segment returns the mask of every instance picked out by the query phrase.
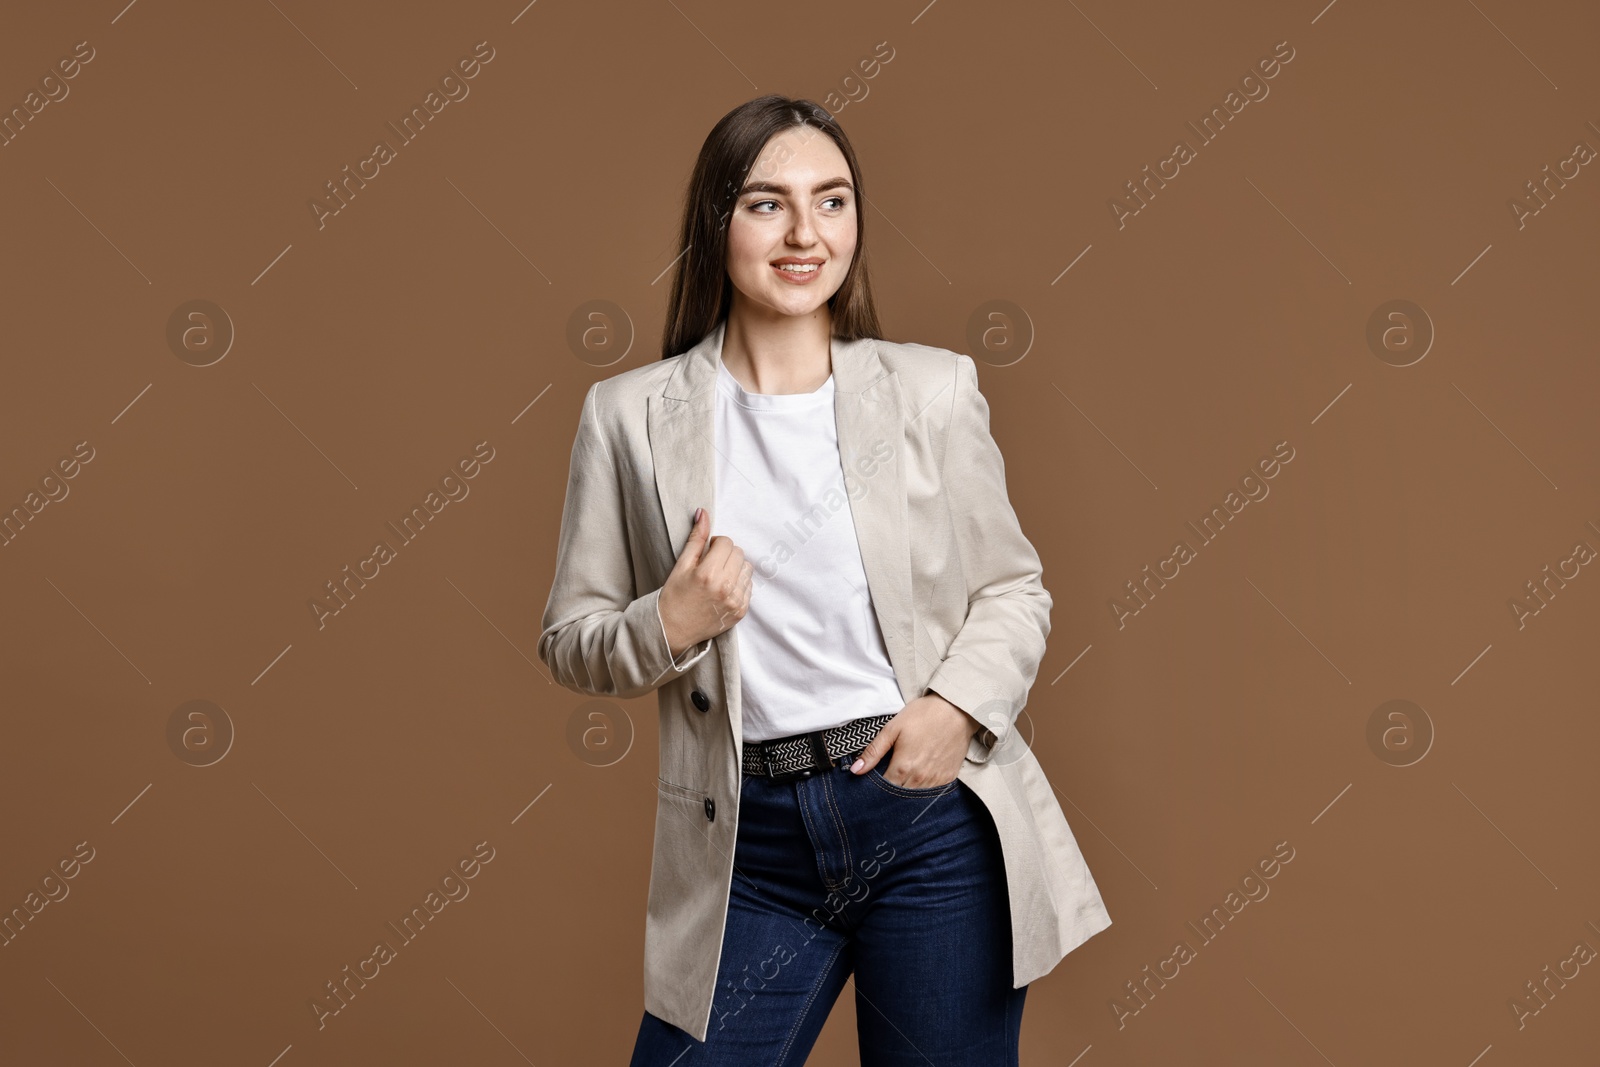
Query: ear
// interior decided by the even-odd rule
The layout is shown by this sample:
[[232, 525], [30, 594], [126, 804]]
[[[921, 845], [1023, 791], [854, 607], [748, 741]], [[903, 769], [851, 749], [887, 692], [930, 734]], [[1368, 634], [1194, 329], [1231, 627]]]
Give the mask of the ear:
[[852, 773], [864, 774], [871, 770], [893, 746], [899, 729], [899, 720], [897, 715], [881, 728], [851, 766]]

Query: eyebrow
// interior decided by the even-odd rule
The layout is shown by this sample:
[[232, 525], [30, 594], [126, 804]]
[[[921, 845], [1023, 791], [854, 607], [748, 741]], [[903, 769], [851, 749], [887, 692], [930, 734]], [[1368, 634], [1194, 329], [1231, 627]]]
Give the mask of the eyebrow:
[[[759, 192], [789, 195], [791, 191], [790, 187], [786, 184], [764, 181], [756, 181], [747, 184], [740, 191], [740, 195]], [[853, 186], [847, 179], [840, 176], [817, 183], [811, 190], [812, 195], [831, 189], [842, 188], [853, 190]]]

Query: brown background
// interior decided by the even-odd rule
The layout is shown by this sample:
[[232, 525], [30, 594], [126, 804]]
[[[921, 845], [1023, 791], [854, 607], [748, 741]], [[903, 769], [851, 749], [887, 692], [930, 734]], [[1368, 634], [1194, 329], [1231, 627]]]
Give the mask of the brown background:
[[[1596, 9], [1577, 3], [1119, 5], [604, 3], [600, 4], [108, 3], [11, 11], [0, 39], [0, 105], [10, 111], [82, 40], [96, 55], [0, 154], [6, 237], [0, 507], [20, 507], [81, 440], [94, 456], [0, 553], [4, 625], [0, 910], [22, 907], [81, 841], [94, 856], [0, 953], [0, 1061], [9, 1064], [624, 1064], [638, 1023], [656, 747], [655, 699], [617, 704], [584, 741], [584, 699], [552, 685], [535, 653], [579, 403], [589, 383], [656, 358], [684, 182], [705, 133], [736, 103], [772, 90], [832, 103], [862, 155], [872, 262], [887, 334], [978, 357], [1014, 501], [1055, 600], [1050, 648], [1024, 720], [1115, 920], [1029, 990], [1024, 1064], [1593, 1064], [1600, 971], [1588, 965], [1520, 1028], [1508, 1002], [1600, 933], [1594, 695], [1600, 576], [1588, 565], [1521, 627], [1509, 604], [1580, 542], [1600, 546], [1593, 325], [1600, 176], [1592, 162], [1521, 226], [1509, 204], [1581, 142], [1600, 146]], [[310, 1002], [482, 840], [494, 851], [456, 902], [319, 1031]], [[308, 605], [483, 440], [495, 454], [420, 538], [320, 629]], [[1121, 629], [1109, 605], [1282, 440], [1295, 450], [1270, 487]], [[321, 229], [308, 205], [483, 40], [495, 50], [469, 87]], [[1210, 945], [1188, 929], [1282, 840], [1296, 856]], [[1368, 320], [1392, 299], [1423, 308], [1433, 340], [1418, 363], [1367, 343]], [[1208, 145], [1189, 129], [1283, 40], [1295, 55]], [[219, 362], [167, 341], [169, 322], [197, 298], [221, 307], [236, 336]], [[1108, 204], [1183, 137], [1197, 157], [1120, 228]], [[1121, 1026], [1111, 1005], [1182, 938], [1197, 957]], [[848, 985], [809, 1062], [855, 1063], [853, 991]], [[601, 352], [568, 345], [570, 324], [596, 299], [622, 309]], [[1423, 709], [1389, 747], [1367, 741], [1373, 713], [1396, 698]], [[995, 300], [1015, 305], [1006, 348], [967, 340]], [[219, 708], [174, 742], [169, 725], [193, 699]], [[858, 69], [887, 40], [892, 61]]]

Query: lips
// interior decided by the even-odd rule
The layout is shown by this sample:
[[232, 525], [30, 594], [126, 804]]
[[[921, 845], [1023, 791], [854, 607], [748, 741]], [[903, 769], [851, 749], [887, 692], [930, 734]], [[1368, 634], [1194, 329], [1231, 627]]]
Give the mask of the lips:
[[787, 281], [793, 284], [803, 284], [819, 274], [824, 261], [816, 257], [785, 257], [771, 263], [772, 268]]

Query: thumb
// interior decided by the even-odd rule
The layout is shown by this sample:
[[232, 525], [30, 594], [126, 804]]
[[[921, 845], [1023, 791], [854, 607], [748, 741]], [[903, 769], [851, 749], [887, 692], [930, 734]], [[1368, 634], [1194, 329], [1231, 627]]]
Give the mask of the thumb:
[[851, 766], [851, 771], [857, 774], [864, 774], [873, 769], [876, 765], [893, 746], [898, 733], [899, 727], [897, 719], [891, 719], [873, 738]]
[[709, 517], [705, 508], [696, 508], [695, 518], [689, 535], [679, 555], [674, 567], [674, 571], [690, 569], [697, 565], [704, 551], [709, 535]]

